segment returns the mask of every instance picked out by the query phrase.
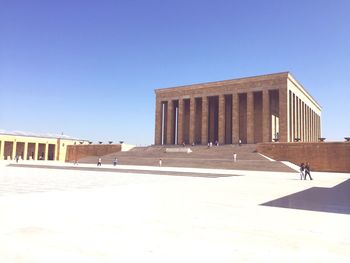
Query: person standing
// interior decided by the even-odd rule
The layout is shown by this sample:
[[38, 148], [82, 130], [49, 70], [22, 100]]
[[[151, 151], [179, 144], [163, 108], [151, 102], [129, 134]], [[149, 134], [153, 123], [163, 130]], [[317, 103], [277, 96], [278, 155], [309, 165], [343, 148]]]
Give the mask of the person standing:
[[310, 169], [311, 171], [309, 163], [307, 162], [305, 166], [304, 180], [305, 179], [306, 181], [306, 176], [309, 175], [310, 180], [313, 180], [312, 176], [311, 178]]
[[240, 138], [238, 142], [239, 144], [240, 147], [242, 144], [242, 142]]
[[304, 163], [301, 163], [300, 168], [300, 180], [303, 180], [305, 178], [305, 174], [304, 173], [305, 167]]
[[113, 166], [116, 166], [118, 162], [118, 160], [116, 156], [115, 159], [113, 161]]
[[237, 154], [235, 153], [234, 152], [233, 157], [234, 162], [237, 162]]
[[98, 161], [97, 166], [101, 166], [102, 164], [102, 160], [100, 156], [98, 159]]
[[159, 167], [163, 166], [162, 165], [162, 159], [159, 159]]

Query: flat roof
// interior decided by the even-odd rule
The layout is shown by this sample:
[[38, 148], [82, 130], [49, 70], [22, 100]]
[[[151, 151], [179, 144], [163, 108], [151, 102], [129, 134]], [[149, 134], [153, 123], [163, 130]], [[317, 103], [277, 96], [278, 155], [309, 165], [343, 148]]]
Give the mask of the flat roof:
[[257, 81], [265, 79], [272, 79], [277, 77], [283, 77], [288, 78], [289, 74], [291, 73], [287, 71], [285, 72], [274, 73], [268, 74], [251, 76], [238, 78], [234, 79], [230, 79], [218, 81], [207, 82], [190, 84], [188, 85], [183, 85], [164, 88], [161, 88], [155, 89], [155, 92], [162, 91], [168, 91], [171, 89], [187, 88], [199, 86], [201, 86], [197, 88], [216, 86], [219, 86], [225, 84], [235, 84], [248, 81]]
[[30, 132], [18, 131], [5, 131], [7, 130], [0, 129], [0, 135], [8, 135], [15, 136], [30, 137], [43, 138], [60, 139], [73, 140], [88, 141], [86, 140], [85, 140], [74, 137], [68, 135], [60, 134], [54, 134], [48, 133], [42, 134]]

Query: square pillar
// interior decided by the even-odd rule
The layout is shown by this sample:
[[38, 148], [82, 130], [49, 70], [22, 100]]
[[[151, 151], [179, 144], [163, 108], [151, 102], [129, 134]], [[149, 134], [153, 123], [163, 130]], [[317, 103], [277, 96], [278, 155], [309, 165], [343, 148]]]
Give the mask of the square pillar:
[[189, 134], [189, 142], [190, 144], [195, 142], [195, 133], [196, 127], [195, 123], [196, 119], [196, 101], [194, 97], [191, 97], [190, 100], [190, 117]]
[[34, 159], [34, 160], [38, 160], [38, 155], [39, 147], [39, 143], [35, 143]]
[[297, 98], [295, 94], [293, 94], [293, 123], [294, 128], [293, 129], [293, 142], [295, 138], [298, 138], [298, 126], [297, 121], [298, 117], [297, 112]]
[[250, 144], [254, 143], [254, 99], [253, 92], [248, 92], [247, 95], [247, 143]]
[[178, 144], [182, 144], [184, 141], [183, 133], [184, 115], [184, 103], [183, 99], [179, 99], [178, 108]]
[[219, 103], [218, 122], [218, 138], [219, 144], [224, 144], [225, 142], [225, 96], [223, 95], [219, 95]]
[[270, 105], [269, 90], [265, 89], [264, 88], [262, 97], [263, 96], [262, 101], [263, 99], [262, 112], [262, 119], [263, 117], [262, 124], [263, 138], [263, 142], [271, 142], [270, 135], [271, 134], [270, 130], [271, 126], [270, 121]]
[[303, 110], [303, 104], [304, 104], [302, 100], [300, 100], [300, 137], [302, 142], [304, 141], [304, 137], [303, 133], [304, 129], [303, 123], [304, 119]]
[[162, 107], [161, 102], [157, 97], [156, 101], [156, 105], [155, 120], [155, 145], [159, 145], [161, 144], [161, 140], [162, 134], [161, 136], [162, 122]]
[[173, 101], [169, 100], [168, 103], [168, 108], [167, 112], [168, 116], [167, 117], [167, 135], [166, 133], [167, 138], [166, 140], [167, 144], [174, 144], [174, 112]]
[[239, 104], [238, 93], [236, 92], [235, 91], [232, 95], [232, 143], [238, 143], [239, 139]]
[[25, 142], [24, 145], [23, 160], [27, 160], [28, 158], [28, 142]]
[[15, 139], [13, 143], [12, 157], [11, 158], [13, 161], [15, 159], [16, 153], [17, 144], [16, 139]]
[[208, 142], [208, 97], [202, 97], [202, 120], [201, 139], [201, 143], [203, 144], [207, 144]]
[[293, 94], [290, 90], [289, 93], [290, 91], [289, 96], [290, 96], [289, 101], [289, 111], [290, 109], [289, 117], [290, 115], [289, 124], [289, 142], [294, 142], [294, 115], [293, 117], [294, 111]]
[[5, 141], [0, 141], [0, 160], [4, 160], [4, 153]]
[[282, 142], [288, 142], [288, 134], [287, 115], [287, 88], [285, 87], [279, 89], [279, 141]]
[[46, 142], [45, 149], [45, 153], [44, 160], [48, 160], [48, 154], [49, 146], [48, 142]]

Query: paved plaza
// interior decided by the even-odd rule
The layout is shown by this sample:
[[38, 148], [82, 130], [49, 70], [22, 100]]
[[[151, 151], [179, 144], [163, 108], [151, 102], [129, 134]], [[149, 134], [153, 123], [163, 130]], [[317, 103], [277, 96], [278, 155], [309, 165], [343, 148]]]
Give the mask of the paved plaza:
[[118, 262], [291, 262], [350, 262], [350, 193], [349, 184], [350, 174], [312, 172], [313, 181], [301, 181], [297, 172], [264, 172], [252, 171], [130, 166], [112, 166], [104, 165], [99, 170], [95, 165], [83, 164], [75, 165], [50, 162], [24, 162], [21, 166], [2, 161], [0, 167], [0, 262], [7, 263]]

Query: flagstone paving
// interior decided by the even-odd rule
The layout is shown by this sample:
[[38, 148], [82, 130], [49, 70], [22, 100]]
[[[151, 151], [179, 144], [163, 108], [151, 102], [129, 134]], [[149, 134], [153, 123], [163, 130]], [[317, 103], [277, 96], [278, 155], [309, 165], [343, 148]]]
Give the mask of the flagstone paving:
[[[94, 170], [95, 166], [79, 165], [87, 169], [48, 169], [47, 165], [72, 167], [72, 164], [43, 163], [41, 167], [25, 167], [7, 166], [8, 162], [0, 162], [0, 262], [51, 262], [234, 262], [348, 262], [350, 257], [350, 214], [328, 211], [316, 211], [291, 206], [261, 205], [303, 192], [302, 198], [313, 203], [324, 201], [306, 193], [311, 189], [335, 190], [347, 191], [349, 174], [323, 173], [313, 173], [313, 181], [300, 181], [298, 173], [217, 170], [217, 177], [214, 170], [132, 166], [122, 167], [117, 171]], [[342, 199], [341, 204], [347, 206], [347, 202]]]

